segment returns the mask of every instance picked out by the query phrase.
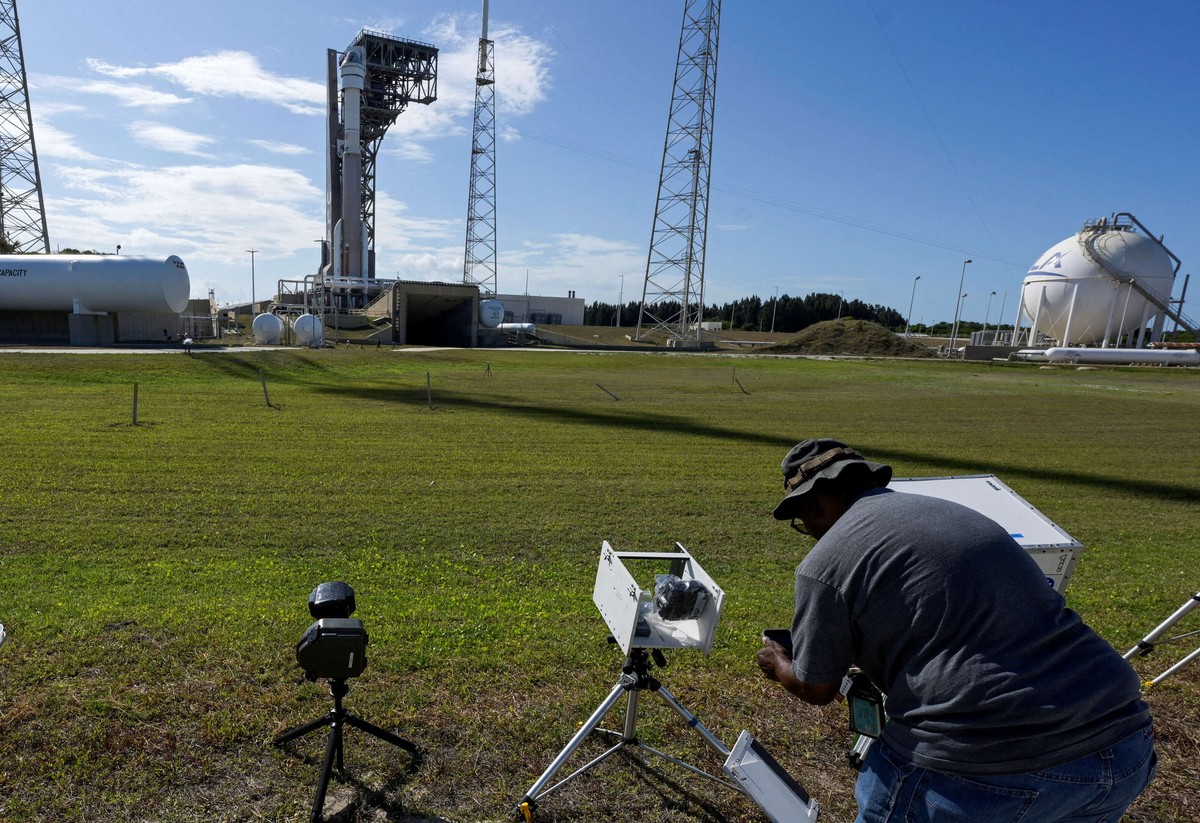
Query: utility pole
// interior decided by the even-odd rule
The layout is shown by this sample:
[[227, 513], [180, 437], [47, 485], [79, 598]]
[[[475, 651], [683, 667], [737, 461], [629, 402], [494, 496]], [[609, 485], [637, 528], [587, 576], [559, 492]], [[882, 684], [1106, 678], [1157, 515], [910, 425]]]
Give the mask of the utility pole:
[[914, 278], [912, 290], [910, 297], [910, 305], [907, 316], [904, 336], [907, 340], [909, 333], [911, 316], [917, 283], [922, 277], [919, 275]]
[[620, 286], [618, 302], [616, 310], [616, 315], [614, 319], [614, 327], [619, 327], [622, 314], [623, 300], [623, 285], [624, 275], [620, 275]]
[[246, 251], [251, 257], [251, 282], [252, 290], [250, 308], [250, 320], [248, 324], [248, 329], [252, 325], [256, 307], [255, 280], [255, 256], [258, 250], [251, 249]]
[[960, 275], [960, 283], [956, 295], [956, 307], [948, 355], [953, 357], [955, 348], [962, 300], [966, 295], [962, 293], [962, 290], [965, 279], [965, 269], [967, 265], [973, 262], [971, 259], [965, 259], [962, 265], [962, 271]]

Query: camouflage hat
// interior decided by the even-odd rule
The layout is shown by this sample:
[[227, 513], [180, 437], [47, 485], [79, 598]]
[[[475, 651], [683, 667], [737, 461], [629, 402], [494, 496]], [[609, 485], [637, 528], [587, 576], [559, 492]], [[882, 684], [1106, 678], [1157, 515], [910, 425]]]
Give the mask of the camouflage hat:
[[868, 472], [878, 487], [887, 486], [893, 472], [889, 465], [869, 462], [858, 452], [837, 440], [826, 438], [805, 440], [792, 448], [782, 462], [781, 466], [787, 493], [774, 510], [773, 515], [776, 520], [788, 520], [797, 516], [799, 500], [806, 494], [812, 491], [819, 481], [836, 479], [846, 473]]

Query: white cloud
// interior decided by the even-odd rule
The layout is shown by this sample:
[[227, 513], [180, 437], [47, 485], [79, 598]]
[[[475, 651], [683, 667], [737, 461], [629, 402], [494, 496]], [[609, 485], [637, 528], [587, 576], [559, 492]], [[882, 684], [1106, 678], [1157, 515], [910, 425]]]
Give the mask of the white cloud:
[[43, 118], [36, 123], [34, 132], [39, 159], [47, 159], [51, 158], [78, 161], [94, 161], [99, 159], [95, 155], [80, 147], [76, 144], [74, 136], [60, 130], [51, 124], [48, 120]]
[[[438, 100], [430, 106], [411, 105], [389, 130], [385, 146], [387, 151], [419, 163], [433, 158], [420, 144], [435, 140], [469, 134], [473, 118], [478, 60], [478, 18], [443, 14], [425, 35], [439, 44], [438, 69]], [[524, 34], [514, 27], [500, 25], [488, 32], [494, 43], [497, 126], [506, 140], [504, 117], [527, 115], [546, 98], [550, 86], [549, 63], [554, 54], [548, 45]]]
[[530, 113], [536, 105], [545, 101], [551, 84], [549, 73], [549, 63], [554, 54], [548, 45], [524, 34], [514, 28], [504, 27], [495, 32], [495, 71], [497, 82], [498, 117], [506, 113], [517, 117]]
[[324, 115], [326, 90], [324, 84], [305, 79], [273, 74], [262, 67], [255, 55], [241, 51], [224, 51], [215, 54], [189, 57], [174, 63], [166, 63], [151, 67], [123, 67], [89, 58], [88, 65], [101, 74], [122, 79], [145, 76], [166, 78], [193, 93], [223, 97], [238, 97], [278, 105], [293, 113], [312, 115]]
[[215, 142], [213, 138], [162, 124], [143, 121], [139, 121], [129, 125], [129, 131], [138, 142], [159, 150], [204, 157], [209, 156], [199, 150]]
[[181, 165], [158, 169], [127, 167], [112, 170], [78, 167], [58, 167], [57, 174], [77, 196], [53, 203], [53, 219], [47, 218], [62, 244], [88, 248], [100, 242], [92, 238], [118, 238], [130, 253], [177, 253], [201, 261], [229, 263], [242, 260], [245, 248], [258, 248], [266, 256], [289, 257], [298, 250], [312, 248], [311, 241], [323, 233], [323, 217], [317, 213], [323, 200], [322, 193], [296, 171], [268, 166], [242, 164], [233, 166]]
[[[73, 93], [112, 97], [119, 105], [129, 108], [162, 108], [191, 102], [191, 98], [182, 97], [136, 84], [115, 82], [100, 80], [87, 80], [76, 77], [45, 75], [38, 75], [37, 86], [40, 90], [66, 91]], [[38, 110], [43, 111], [42, 106], [37, 106]]]
[[[605, 284], [612, 284], [612, 291], [617, 292], [620, 275], [624, 275], [626, 295], [637, 289], [639, 278], [645, 274], [645, 250], [629, 242], [576, 233], [562, 233], [551, 236], [552, 245], [548, 247], [529, 245], [524, 249], [504, 254], [499, 269], [507, 267], [510, 276], [513, 268], [530, 268], [530, 289], [548, 293], [560, 293], [572, 288], [581, 294], [601, 294], [608, 289]], [[502, 287], [501, 291], [512, 291], [511, 286]], [[511, 276], [506, 278], [510, 284], [515, 280]]]
[[294, 144], [268, 140], [256, 139], [248, 141], [253, 145], [266, 151], [275, 154], [291, 156], [303, 155], [312, 153], [310, 148]]

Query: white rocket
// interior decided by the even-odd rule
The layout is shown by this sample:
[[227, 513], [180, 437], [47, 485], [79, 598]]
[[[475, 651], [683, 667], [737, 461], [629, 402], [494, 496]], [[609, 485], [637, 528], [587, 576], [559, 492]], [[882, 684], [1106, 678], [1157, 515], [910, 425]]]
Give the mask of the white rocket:
[[359, 45], [348, 48], [340, 65], [340, 78], [343, 95], [344, 126], [342, 164], [342, 218], [334, 228], [333, 273], [335, 277], [365, 278], [367, 274], [366, 238], [363, 231], [361, 204], [362, 190], [361, 123], [360, 117], [361, 98], [366, 76], [365, 49]]

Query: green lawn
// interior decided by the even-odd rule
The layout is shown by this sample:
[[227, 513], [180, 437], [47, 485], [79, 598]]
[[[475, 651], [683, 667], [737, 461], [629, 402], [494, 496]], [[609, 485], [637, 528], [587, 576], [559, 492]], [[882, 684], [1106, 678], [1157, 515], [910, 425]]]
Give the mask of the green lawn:
[[[356, 804], [342, 819], [500, 821], [617, 681], [620, 659], [590, 598], [601, 540], [630, 551], [656, 551], [682, 541], [729, 595], [713, 655], [677, 651], [661, 678], [727, 745], [749, 727], [825, 806], [827, 821], [851, 820], [853, 773], [843, 764], [845, 709], [804, 707], [761, 678], [752, 659], [760, 628], [789, 622], [792, 570], [810, 543], [769, 517], [781, 490], [778, 462], [797, 439], [836, 435], [905, 476], [994, 473], [1087, 547], [1067, 593], [1071, 606], [1123, 651], [1200, 588], [1200, 375], [1195, 370], [1046, 368], [965, 363], [510, 351], [366, 351], [152, 355], [0, 355], [0, 619], [11, 633], [0, 657], [0, 820], [306, 820], [324, 748], [323, 733], [279, 751], [271, 737], [329, 710], [324, 688], [303, 681], [292, 648], [310, 621], [305, 600], [316, 583], [337, 578], [353, 585], [370, 638], [370, 668], [352, 683], [347, 708], [427, 748], [424, 766], [408, 775], [408, 758], [351, 728], [346, 735], [347, 780], [333, 782], [331, 798]], [[542, 803], [539, 820], [759, 820], [753, 804], [657, 762], [642, 770], [616, 758]], [[1160, 778], [1130, 816], [1137, 821], [1193, 821], [1197, 815], [1199, 665], [1151, 690], [1162, 750]], [[644, 739], [711, 770], [721, 765], [666, 707], [647, 696], [638, 730]], [[1137, 663], [1148, 677], [1195, 647], [1194, 641]], [[138, 383], [138, 425], [132, 423], [133, 383]]]

